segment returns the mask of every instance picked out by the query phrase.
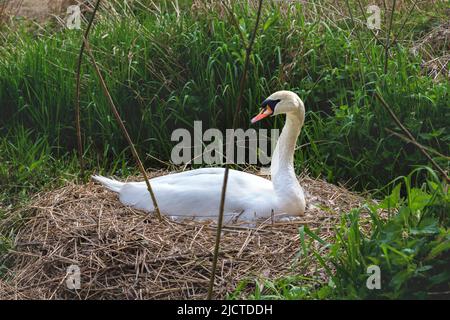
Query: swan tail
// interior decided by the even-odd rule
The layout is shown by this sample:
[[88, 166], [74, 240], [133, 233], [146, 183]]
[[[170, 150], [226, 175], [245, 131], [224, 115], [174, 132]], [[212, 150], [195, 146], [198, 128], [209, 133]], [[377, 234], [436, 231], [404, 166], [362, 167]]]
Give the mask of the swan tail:
[[91, 177], [96, 181], [100, 183], [108, 189], [114, 192], [120, 192], [121, 189], [125, 183], [120, 182], [116, 180], [111, 179], [101, 176], [95, 175]]

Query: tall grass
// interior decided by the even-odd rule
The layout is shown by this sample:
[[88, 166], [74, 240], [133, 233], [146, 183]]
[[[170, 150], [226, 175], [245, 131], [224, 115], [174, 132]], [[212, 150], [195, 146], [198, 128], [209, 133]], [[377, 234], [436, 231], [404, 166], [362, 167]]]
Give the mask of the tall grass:
[[[411, 55], [403, 38], [391, 52], [388, 75], [384, 75], [384, 49], [372, 43], [370, 31], [360, 30], [361, 39], [370, 44], [364, 54], [353, 32], [349, 18], [328, 19], [313, 13], [323, 9], [323, 5], [294, 2], [287, 5], [268, 4], [263, 13], [263, 31], [256, 37], [242, 111], [239, 122], [245, 127], [261, 101], [271, 92], [281, 89], [295, 90], [305, 102], [308, 113], [296, 160], [298, 171], [306, 169], [314, 176], [322, 175], [332, 182], [349, 180], [360, 189], [380, 187], [395, 176], [409, 172], [413, 166], [427, 161], [416, 149], [388, 133], [383, 128], [395, 129], [395, 125], [373, 96], [374, 89], [379, 86], [386, 100], [418, 140], [444, 154], [448, 154], [449, 82], [436, 83], [421, 74], [420, 59]], [[111, 93], [141, 154], [148, 154], [163, 160], [169, 159], [173, 144], [170, 140], [171, 132], [178, 127], [192, 128], [194, 120], [202, 120], [204, 129], [215, 127], [222, 129], [231, 127], [238, 90], [238, 79], [242, 71], [244, 56], [239, 33], [249, 34], [255, 9], [251, 4], [238, 2], [232, 6], [236, 22], [224, 10], [208, 10], [202, 7], [189, 10], [190, 2], [181, 2], [178, 8], [172, 3], [163, 1], [155, 7], [146, 7], [141, 3], [134, 6], [116, 6], [114, 10], [103, 11], [90, 36], [90, 41]], [[45, 139], [51, 148], [51, 156], [57, 158], [72, 152], [77, 147], [73, 116], [75, 64], [82, 31], [59, 29], [38, 29], [31, 32], [29, 27], [16, 27], [4, 33], [0, 50], [0, 127], [3, 133], [23, 127], [32, 130], [37, 139]], [[82, 122], [87, 158], [91, 160], [90, 170], [97, 170], [99, 164], [113, 172], [122, 160], [126, 143], [113, 119], [92, 68], [86, 65], [82, 77]], [[275, 120], [261, 125], [280, 127], [282, 120]], [[448, 159], [436, 157], [436, 161], [448, 168]], [[148, 157], [145, 164], [155, 166], [160, 164]]]

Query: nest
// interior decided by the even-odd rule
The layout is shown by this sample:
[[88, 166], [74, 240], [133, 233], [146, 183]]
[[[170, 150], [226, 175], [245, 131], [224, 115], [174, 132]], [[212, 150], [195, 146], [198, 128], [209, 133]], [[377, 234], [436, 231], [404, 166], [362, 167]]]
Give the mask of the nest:
[[421, 53], [423, 60], [422, 65], [422, 70], [430, 77], [434, 80], [438, 80], [442, 78], [445, 80], [450, 78], [450, 67], [449, 63], [450, 59], [450, 23], [446, 22], [435, 27], [418, 41], [412, 48], [411, 50], [413, 54]]
[[[160, 221], [153, 215], [124, 206], [118, 200], [116, 195], [93, 183], [82, 185], [70, 183], [60, 189], [36, 195], [28, 206], [15, 213], [27, 217], [16, 233], [13, 247], [3, 259], [8, 268], [0, 283], [0, 299], [202, 299], [206, 297], [211, 270], [216, 232], [215, 224], [211, 222], [175, 221], [166, 218]], [[322, 181], [303, 177], [301, 183], [307, 196], [308, 206], [305, 216], [288, 222], [265, 221], [254, 227], [226, 226], [223, 230], [214, 291], [214, 298], [224, 298], [243, 281], [247, 281], [247, 292], [252, 291], [260, 279], [276, 279], [284, 276], [297, 275], [311, 276], [327, 281], [324, 271], [314, 263], [304, 264], [304, 257], [300, 257], [299, 226], [305, 225], [314, 230], [325, 240], [333, 238], [335, 225], [340, 222], [341, 214], [361, 205], [365, 199], [345, 189]], [[69, 266], [78, 265], [80, 272], [80, 288], [76, 290], [67, 285]], [[318, 250], [325, 250], [317, 241]]]

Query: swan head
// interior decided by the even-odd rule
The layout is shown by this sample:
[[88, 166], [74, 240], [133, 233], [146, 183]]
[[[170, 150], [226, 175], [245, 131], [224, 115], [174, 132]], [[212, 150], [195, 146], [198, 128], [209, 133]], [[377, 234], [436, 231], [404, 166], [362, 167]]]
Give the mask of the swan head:
[[305, 111], [303, 102], [297, 94], [291, 91], [283, 90], [282, 91], [278, 91], [272, 94], [266, 99], [263, 101], [260, 113], [253, 118], [250, 122], [254, 123], [269, 116], [273, 116], [281, 114], [285, 114], [289, 115], [291, 114], [296, 116], [303, 122]]

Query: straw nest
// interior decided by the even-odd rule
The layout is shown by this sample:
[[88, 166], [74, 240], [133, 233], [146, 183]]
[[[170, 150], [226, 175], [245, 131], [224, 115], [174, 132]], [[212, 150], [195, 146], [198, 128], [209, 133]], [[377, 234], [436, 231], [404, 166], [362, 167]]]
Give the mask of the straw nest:
[[[30, 205], [13, 214], [27, 217], [18, 230], [12, 249], [2, 260], [9, 268], [0, 283], [0, 299], [175, 299], [179, 298], [202, 299], [206, 297], [211, 269], [216, 230], [213, 222], [173, 221], [166, 218], [160, 221], [154, 216], [122, 205], [115, 194], [95, 184], [78, 185], [70, 183], [60, 189], [36, 195]], [[302, 263], [304, 257], [299, 257], [300, 243], [298, 228], [305, 224], [320, 234], [324, 240], [333, 236], [333, 229], [340, 219], [342, 213], [360, 205], [365, 200], [341, 187], [303, 176], [300, 180], [307, 196], [308, 206], [304, 217], [286, 222], [263, 221], [255, 227], [227, 226], [223, 231], [214, 292], [215, 298], [224, 298], [243, 280], [249, 281], [248, 291], [262, 279], [274, 279], [284, 276], [301, 274], [326, 279], [324, 272], [316, 265]], [[67, 288], [68, 268], [71, 264], [79, 266], [81, 273], [81, 289], [75, 290]], [[319, 250], [325, 250], [316, 243]]]
[[[415, 43], [411, 50], [413, 54], [421, 53], [422, 58], [422, 62], [421, 66], [424, 73], [425, 73], [434, 80], [446, 80], [450, 79], [450, 48], [449, 44], [450, 40], [450, 22], [446, 22], [433, 27], [431, 30]], [[446, 12], [450, 15], [450, 9]]]

